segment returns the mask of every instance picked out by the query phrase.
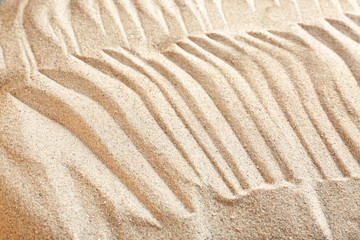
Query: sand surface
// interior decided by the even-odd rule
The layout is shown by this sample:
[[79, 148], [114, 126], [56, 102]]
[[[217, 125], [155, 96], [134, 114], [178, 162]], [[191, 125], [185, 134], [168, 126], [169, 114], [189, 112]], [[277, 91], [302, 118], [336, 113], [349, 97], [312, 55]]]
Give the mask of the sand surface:
[[55, 0], [8, 0], [0, 7], [0, 239], [317, 239], [360, 239], [360, 0]]

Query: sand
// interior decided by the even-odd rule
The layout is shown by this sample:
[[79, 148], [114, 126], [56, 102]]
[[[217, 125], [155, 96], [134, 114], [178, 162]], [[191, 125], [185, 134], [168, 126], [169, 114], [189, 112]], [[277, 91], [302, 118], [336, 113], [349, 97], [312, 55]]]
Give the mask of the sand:
[[351, 239], [360, 238], [360, 11], [359, 1], [355, 0], [74, 0], [55, 1], [38, 0], [8, 0], [0, 7], [0, 239]]

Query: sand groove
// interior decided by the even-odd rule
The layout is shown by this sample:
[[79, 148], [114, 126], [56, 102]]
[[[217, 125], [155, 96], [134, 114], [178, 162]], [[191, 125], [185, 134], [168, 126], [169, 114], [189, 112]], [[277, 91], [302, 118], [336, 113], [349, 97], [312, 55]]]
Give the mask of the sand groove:
[[[160, 177], [166, 179], [165, 181], [172, 189], [175, 193], [180, 194], [181, 198], [186, 197], [181, 193], [179, 191], [180, 187], [178, 185], [181, 181], [175, 183], [172, 179], [167, 176], [172, 176], [177, 175], [180, 179], [182, 174], [176, 173], [183, 167], [176, 163], [174, 169], [172, 166], [166, 170], [163, 168], [167, 168], [166, 166], [162, 166], [156, 162], [160, 160], [156, 152], [149, 152], [151, 151], [145, 146], [149, 144], [144, 143], [144, 138], [140, 136], [136, 129], [131, 129], [132, 127], [126, 126], [126, 122], [130, 122], [126, 118], [120, 117], [118, 112], [122, 108], [117, 108], [116, 110], [112, 110], [113, 106], [117, 106], [119, 104], [114, 100], [110, 100], [106, 99], [106, 95], [104, 99], [98, 99], [98, 96], [105, 94], [103, 93], [101, 94], [97, 94], [97, 99], [95, 99], [100, 105], [106, 109], [109, 109], [108, 112], [112, 113], [112, 119], [116, 120], [117, 123], [124, 122], [120, 125], [124, 127], [122, 129], [127, 129], [126, 132], [131, 138], [144, 157], [146, 157], [147, 161], [155, 170]], [[61, 81], [63, 79], [63, 75], [68, 76], [70, 75], [66, 73], [63, 74], [53, 73], [50, 71], [42, 71], [57, 79], [57, 81]], [[84, 86], [86, 79], [78, 75], [74, 76], [80, 80], [79, 84], [81, 86], [74, 89], [79, 89], [82, 87], [80, 91], [83, 91], [85, 87]], [[119, 150], [109, 150], [109, 153], [104, 153], [104, 155], [119, 155]], [[128, 139], [118, 141], [121, 143], [125, 143], [129, 141]], [[96, 141], [93, 142], [99, 145], [100, 140]], [[100, 137], [101, 134], [97, 134], [93, 137]], [[111, 147], [116, 147], [116, 144], [113, 143]], [[99, 91], [99, 88], [91, 87]], [[100, 146], [100, 148], [107, 148], [104, 146]], [[93, 150], [93, 145], [89, 147]], [[185, 171], [189, 176], [189, 171]], [[119, 175], [120, 176], [124, 175], [121, 172]], [[132, 149], [132, 152], [137, 150]], [[174, 157], [174, 152], [172, 157]], [[132, 185], [135, 183], [131, 183]]]
[[[323, 176], [328, 177], [328, 174], [331, 174], [335, 171], [330, 171], [327, 173], [323, 172], [321, 165], [316, 161], [327, 161], [324, 167], [327, 165], [330, 167], [332, 161], [326, 148], [326, 144], [321, 144], [321, 134], [319, 134], [314, 123], [313, 118], [307, 109], [308, 109], [305, 104], [309, 102], [302, 99], [299, 99], [293, 109], [298, 109], [297, 113], [293, 112], [289, 112], [286, 114], [290, 120], [293, 123], [294, 129], [298, 129], [298, 136], [301, 142], [304, 146], [310, 156], [317, 167], [319, 167], [321, 172]], [[300, 91], [294, 86], [301, 87], [305, 86], [298, 83], [304, 82], [305, 77], [299, 78], [297, 73], [303, 70], [300, 68], [295, 70], [291, 68], [289, 73], [284, 73], [289, 76], [284, 76], [289, 81], [293, 80], [297, 80], [293, 86], [294, 90], [294, 96], [298, 96], [300, 98], [302, 93], [304, 93], [305, 91]], [[287, 65], [289, 61], [295, 61], [289, 57], [284, 59], [281, 55], [277, 58], [279, 59], [279, 63], [287, 69]], [[282, 104], [287, 101], [292, 100], [279, 99], [278, 102]], [[271, 55], [277, 54], [272, 47], [271, 51]], [[256, 45], [261, 49], [266, 50], [260, 46], [262, 45]], [[286, 111], [292, 111], [288, 106]], [[270, 47], [266, 52], [270, 53]], [[294, 68], [299, 64], [293, 64]], [[307, 76], [306, 72], [303, 76]], [[305, 93], [309, 93], [307, 89]], [[300, 124], [300, 128], [294, 126], [299, 126]], [[316, 141], [318, 144], [314, 145]], [[280, 87], [276, 89], [282, 89]], [[311, 100], [312, 103], [315, 100]], [[269, 74], [270, 76], [274, 74]]]
[[[5, 4], [0, 10], [0, 185], [13, 192], [2, 200], [8, 204], [19, 201], [20, 218], [30, 214], [34, 226], [44, 223], [52, 234], [49, 238], [55, 238], [62, 233], [72, 239], [159, 238], [181, 239], [260, 238], [282, 238], [286, 235], [296, 238], [336, 239], [360, 236], [360, 230], [349, 227], [354, 221], [334, 207], [338, 193], [329, 196], [327, 189], [340, 188], [349, 199], [349, 205], [358, 207], [352, 197], [356, 195], [360, 173], [360, 60], [360, 12], [359, 2], [354, 0], [273, 1], [207, 0], [117, 0], [70, 0], [51, 3], [41, 0], [17, 0]], [[7, 216], [3, 222], [0, 216], [0, 237], [27, 233], [12, 228]], [[342, 228], [352, 230], [343, 236], [339, 234]], [[283, 223], [282, 218], [288, 218], [290, 223]]]
[[[95, 127], [89, 127], [90, 124], [83, 124], [84, 119], [75, 112], [74, 111], [74, 106], [69, 107], [62, 104], [58, 105], [59, 109], [47, 108], [45, 112], [40, 109], [39, 103], [29, 100], [36, 98], [40, 99], [44, 98], [49, 104], [60, 103], [62, 102], [54, 96], [44, 96], [44, 94], [39, 93], [39, 90], [30, 88], [32, 96], [26, 96], [24, 93], [21, 97], [14, 95], [20, 98], [21, 100], [47, 117], [60, 123], [72, 132], [85, 143], [100, 160], [106, 164], [109, 169], [119, 177], [121, 181], [125, 183], [130, 189], [148, 209], [156, 215], [159, 216], [159, 206], [153, 206], [153, 200], [149, 200], [148, 197], [144, 193], [156, 188], [154, 186], [161, 186], [160, 179], [156, 184], [152, 187], [148, 186], [151, 183], [147, 183], [148, 187], [143, 188], [143, 183], [139, 190], [140, 179], [134, 179], [133, 176], [129, 176], [126, 172], [133, 172], [127, 167], [131, 167], [131, 165], [126, 166], [126, 162], [120, 160], [115, 157], [113, 157], [110, 151], [100, 138], [104, 136], [104, 134], [100, 134], [94, 133]], [[147, 173], [143, 172], [136, 175], [144, 176]], [[72, 118], [72, 123], [69, 123], [68, 117]], [[76, 123], [81, 125], [76, 129]], [[176, 209], [181, 209], [181, 207], [177, 205]], [[172, 195], [169, 191], [167, 197]], [[177, 202], [176, 200], [170, 202], [174, 203]], [[164, 191], [168, 187], [164, 186]], [[152, 179], [156, 178], [153, 175]], [[139, 169], [135, 171], [141, 170]]]
[[[350, 135], [356, 134], [357, 130], [354, 124], [351, 120], [349, 115], [346, 112], [346, 108], [342, 100], [339, 91], [335, 88], [337, 88], [332, 81], [324, 81], [322, 74], [315, 71], [311, 70], [312, 66], [317, 65], [328, 70], [326, 71], [335, 76], [334, 79], [342, 79], [345, 73], [338, 73], [343, 70], [342, 68], [339, 72], [334, 69], [330, 70], [326, 63], [321, 64], [321, 62], [326, 62], [326, 60], [320, 55], [314, 53], [313, 59], [312, 57], [309, 62], [307, 55], [303, 54], [297, 53], [301, 58], [310, 75], [319, 96], [319, 100], [330, 120], [342, 137], [344, 142], [349, 146], [349, 149], [353, 154], [356, 159], [358, 159], [358, 154], [356, 148], [352, 147], [355, 142], [351, 143], [348, 139], [353, 139], [356, 141], [354, 137], [344, 135], [346, 132]], [[346, 78], [349, 86], [354, 85], [353, 78], [351, 77]], [[342, 112], [341, 116], [345, 118], [338, 122], [339, 116], [339, 111]], [[344, 122], [346, 122], [350, 125], [344, 126]], [[337, 106], [337, 110], [334, 110], [333, 106]], [[315, 62], [315, 59], [319, 59], [320, 60]], [[332, 89], [334, 91], [328, 91]], [[343, 130], [338, 130], [341, 128]]]
[[[341, 158], [349, 159], [353, 159], [353, 156], [349, 155], [348, 150], [343, 148], [343, 141], [339, 137], [331, 123], [327, 124], [324, 120], [328, 119], [333, 122], [327, 114], [325, 109], [321, 103], [321, 95], [316, 93], [318, 85], [311, 82], [311, 80], [316, 79], [313, 72], [306, 69], [305, 60], [304, 63], [305, 71], [309, 72], [309, 78], [303, 78], [299, 79], [295, 76], [297, 76], [298, 71], [303, 71], [301, 68], [295, 71], [293, 79], [298, 79], [299, 82], [304, 82], [304, 80], [309, 80], [308, 84], [309, 88], [304, 89], [304, 91], [299, 91], [300, 94], [306, 92], [306, 93], [313, 92], [313, 97], [307, 100], [308, 96], [302, 94], [305, 108], [307, 110], [308, 114], [314, 125], [317, 130], [318, 134], [323, 140], [325, 144], [331, 153], [336, 156], [334, 158], [338, 161], [340, 160], [339, 164], [341, 169], [346, 176], [349, 173], [350, 169], [356, 169], [357, 167], [353, 163], [349, 162], [346, 164], [341, 163]], [[290, 46], [286, 46], [284, 42], [280, 43], [278, 41], [280, 48], [284, 48], [288, 51], [292, 52], [291, 47]], [[284, 66], [290, 61], [284, 58], [283, 62]], [[260, 37], [262, 35], [256, 35], [256, 37], [259, 37], [264, 40], [269, 38]], [[351, 166], [347, 171], [346, 165]], [[338, 145], [338, 148], [334, 149], [334, 145]], [[300, 64], [294, 64], [294, 66], [298, 66]], [[305, 86], [297, 85], [300, 87], [307, 87]], [[275, 49], [272, 49], [272, 55]], [[323, 153], [322, 157], [323, 159], [325, 155]], [[324, 125], [327, 126], [324, 130]], [[315, 104], [316, 108], [313, 109]], [[297, 56], [301, 56], [299, 53]], [[308, 74], [304, 74], [305, 76]]]
[[[150, 61], [150, 63], [156, 67], [167, 76], [167, 79], [176, 81], [172, 83], [177, 87], [180, 87], [179, 93], [183, 95], [184, 100], [188, 102], [189, 106], [193, 109], [194, 113], [199, 116], [199, 118], [202, 124], [206, 123], [207, 129], [215, 145], [217, 145], [220, 150], [231, 167], [244, 189], [249, 187], [247, 182], [244, 178], [238, 167], [235, 159], [238, 154], [233, 151], [237, 151], [230, 145], [236, 144], [235, 147], [239, 144], [231, 128], [225, 120], [222, 114], [218, 110], [204, 90], [189, 76], [186, 77], [189, 81], [183, 81], [186, 75], [183, 74], [179, 75], [180, 68], [176, 69], [179, 71], [174, 71], [174, 66], [168, 63], [164, 65], [169, 67], [165, 68], [156, 62]], [[205, 93], [197, 97], [200, 94], [196, 92], [187, 92], [192, 89], [198, 89], [199, 91]], [[173, 69], [174, 73], [168, 73], [169, 69]], [[187, 84], [183, 86], [178, 86], [181, 84]], [[219, 121], [218, 118], [223, 119], [223, 121]], [[190, 88], [186, 87], [190, 84]], [[227, 138], [225, 133], [228, 133]], [[231, 146], [226, 148], [226, 145]], [[182, 69], [180, 73], [182, 73]], [[230, 131], [231, 135], [229, 135]]]
[[132, 68], [136, 69], [153, 82], [159, 89], [174, 110], [185, 126], [185, 128], [189, 130], [192, 136], [215, 168], [219, 173], [224, 181], [234, 193], [239, 192], [239, 184], [233, 182], [229, 179], [234, 177], [226, 163], [216, 148], [216, 147], [208, 135], [199, 121], [183, 100], [178, 94], [174, 88], [169, 82], [143, 61], [133, 55], [114, 51], [105, 50], [104, 52]]
[[[264, 111], [263, 107], [258, 101], [253, 94], [248, 88], [248, 86], [242, 83], [238, 82], [232, 82], [237, 79], [244, 81], [236, 72], [232, 72], [229, 68], [220, 61], [216, 61], [217, 59], [213, 57], [206, 55], [206, 52], [201, 52], [200, 48], [195, 50], [194, 46], [190, 47], [191, 42], [187, 43], [182, 42], [177, 44], [182, 48], [195, 55], [209, 62], [223, 74], [225, 78], [230, 80], [229, 84], [235, 92], [237, 96], [242, 103], [242, 105], [248, 105], [244, 107], [244, 114], [248, 115], [252, 118], [255, 124], [254, 126], [261, 135], [263, 135], [262, 132], [267, 132], [262, 129], [258, 128], [263, 126], [258, 125], [259, 121], [263, 121], [271, 125], [272, 123], [266, 118], [264, 119], [259, 112]], [[262, 161], [259, 157], [253, 157], [252, 159], [255, 163], [257, 167], [260, 171], [265, 180], [270, 183], [274, 183], [280, 180], [281, 182], [282, 175], [279, 168], [274, 163], [274, 157], [275, 156], [271, 155], [267, 158], [271, 159], [269, 163], [269, 169], [273, 169], [273, 171], [278, 173], [271, 173], [266, 165]], [[247, 106], [250, 104], [245, 102], [247, 100], [244, 98], [248, 98], [255, 106]], [[253, 152], [257, 153], [254, 149], [250, 149], [249, 152]], [[274, 149], [275, 155], [279, 154]], [[269, 143], [265, 143], [265, 144], [269, 146]], [[250, 92], [247, 95], [246, 92]], [[246, 145], [252, 145], [251, 143]], [[252, 131], [253, 133], [257, 131]], [[190, 45], [183, 45], [188, 44]]]
[[[284, 111], [285, 115], [288, 115], [287, 111], [283, 108], [280, 110], [282, 104], [281, 101], [276, 102], [274, 98], [274, 93], [268, 93], [272, 90], [268, 89], [264, 90], [260, 94], [260, 96], [265, 97], [267, 94], [267, 99], [262, 101], [265, 107], [266, 106], [268, 114], [272, 119], [274, 123], [278, 125], [278, 130], [280, 126], [279, 124], [280, 122], [282, 127], [286, 127], [286, 133], [286, 136], [284, 132], [282, 138], [290, 143], [295, 142], [294, 149], [299, 149], [296, 151], [300, 151], [303, 156], [307, 154], [301, 150], [302, 148], [298, 143], [297, 145], [297, 140], [294, 133], [299, 136], [299, 141], [304, 144], [302, 136], [300, 136], [295, 127], [292, 128], [296, 130], [291, 134], [293, 130], [290, 131], [291, 127], [296, 125], [292, 122], [290, 117], [290, 127], [286, 120], [281, 113]], [[247, 80], [255, 87], [253, 91], [258, 91], [265, 86], [269, 85], [264, 78], [264, 80], [258, 79], [258, 83], [254, 82], [255, 79], [251, 78], [252, 77], [247, 76]], [[222, 36], [211, 35], [211, 37], [216, 39], [216, 36], [221, 43], [221, 39], [225, 40], [224, 45], [226, 45], [225, 42], [236, 48], [240, 50], [239, 45], [236, 45], [236, 41], [230, 41]], [[232, 62], [233, 67], [239, 69], [238, 72], [245, 73], [246, 71], [244, 67], [239, 66], [240, 62], [237, 60]], [[227, 52], [231, 53], [230, 49], [225, 49], [227, 48], [222, 47], [221, 51], [222, 53]], [[257, 67], [253, 63], [247, 63], [252, 65], [251, 70]], [[281, 160], [281, 164], [286, 164], [285, 158]], [[290, 171], [288, 166], [286, 171], [285, 169], [285, 174]], [[273, 106], [268, 106], [270, 100]], [[275, 105], [278, 111], [273, 111]], [[250, 61], [243, 61], [242, 65], [243, 64]], [[309, 147], [306, 145], [303, 146], [307, 149]], [[287, 135], [292, 135], [289, 139]], [[223, 57], [224, 61], [227, 59]], [[261, 73], [257, 75], [262, 75]], [[263, 83], [260, 85], [261, 81]], [[253, 60], [256, 62], [256, 59]]]

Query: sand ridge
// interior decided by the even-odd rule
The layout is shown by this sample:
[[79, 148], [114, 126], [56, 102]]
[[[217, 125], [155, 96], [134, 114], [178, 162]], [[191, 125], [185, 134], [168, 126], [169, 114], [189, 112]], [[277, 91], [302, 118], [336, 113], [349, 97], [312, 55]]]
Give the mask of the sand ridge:
[[72, 0], [66, 1], [16, 0], [6, 2], [0, 10], [0, 238], [79, 239], [290, 239], [350, 239], [360, 237], [359, 225], [360, 123], [360, 75], [358, 51], [360, 47], [360, 8], [356, 0], [272, 1], [208, 0], [186, 1]]

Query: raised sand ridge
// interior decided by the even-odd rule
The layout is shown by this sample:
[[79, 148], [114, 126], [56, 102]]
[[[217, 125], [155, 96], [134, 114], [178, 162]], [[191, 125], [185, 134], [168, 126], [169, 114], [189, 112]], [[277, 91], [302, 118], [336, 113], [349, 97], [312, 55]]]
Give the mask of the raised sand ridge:
[[356, 239], [360, 237], [360, 8], [357, 0], [247, 0], [91, 0], [81, 1], [9, 0], [0, 9], [0, 239], [98, 239], [291, 239]]

